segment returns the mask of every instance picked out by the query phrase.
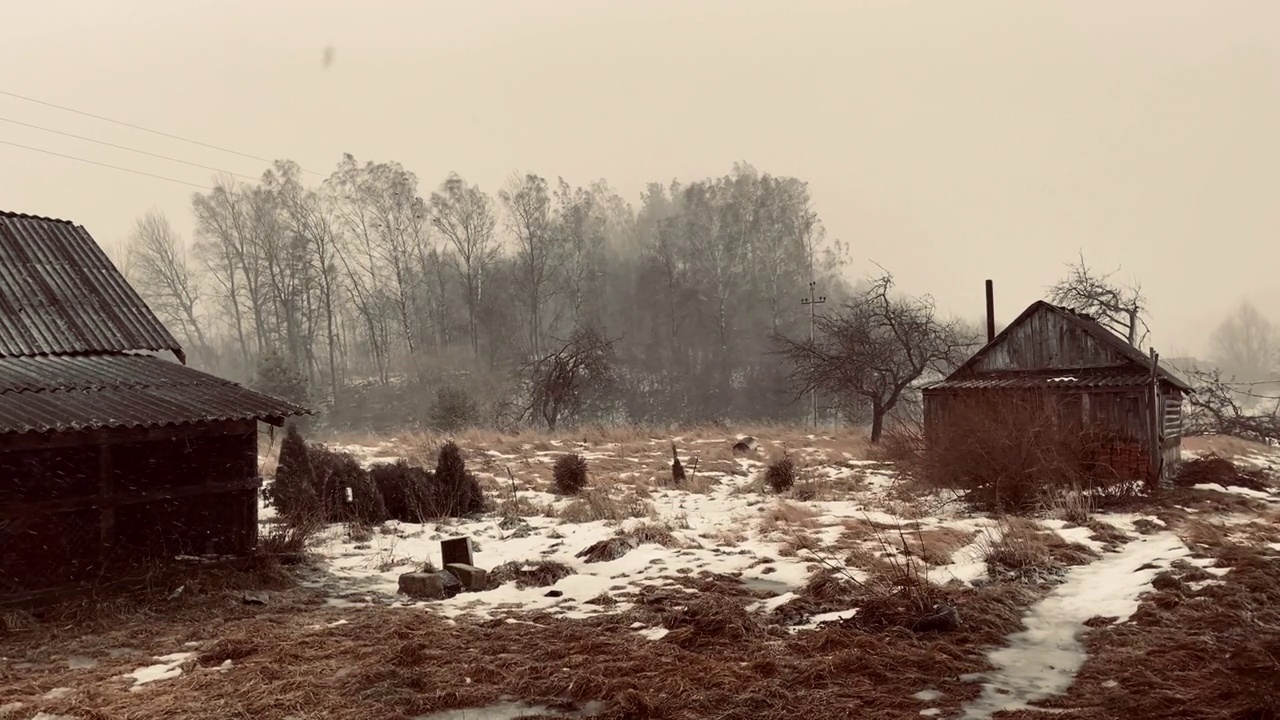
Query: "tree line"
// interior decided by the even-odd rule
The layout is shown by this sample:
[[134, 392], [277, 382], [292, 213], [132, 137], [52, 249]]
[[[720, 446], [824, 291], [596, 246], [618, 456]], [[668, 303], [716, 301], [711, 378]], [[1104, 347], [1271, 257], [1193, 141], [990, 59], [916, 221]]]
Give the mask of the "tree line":
[[[603, 181], [580, 187], [534, 174], [518, 175], [492, 193], [453, 173], [428, 190], [414, 173], [394, 162], [360, 162], [347, 154], [329, 176], [311, 183], [297, 163], [279, 160], [254, 183], [223, 178], [191, 199], [196, 236], [187, 244], [164, 215], [153, 211], [140, 218], [126, 244], [124, 268], [144, 298], [187, 348], [193, 365], [237, 380], [274, 384], [275, 389], [328, 409], [335, 422], [374, 425], [392, 421], [502, 424], [549, 417], [671, 423], [736, 419], [795, 420], [807, 415], [807, 403], [797, 402], [786, 358], [776, 352], [778, 338], [808, 336], [809, 310], [800, 304], [811, 280], [836, 304], [856, 294], [844, 277], [844, 247], [826, 236], [805, 182], [736, 165], [722, 177], [649, 184], [634, 205]], [[597, 371], [591, 382], [564, 382], [564, 398], [550, 397], [534, 385], [566, 367]], [[574, 348], [591, 347], [596, 363], [572, 364]]]

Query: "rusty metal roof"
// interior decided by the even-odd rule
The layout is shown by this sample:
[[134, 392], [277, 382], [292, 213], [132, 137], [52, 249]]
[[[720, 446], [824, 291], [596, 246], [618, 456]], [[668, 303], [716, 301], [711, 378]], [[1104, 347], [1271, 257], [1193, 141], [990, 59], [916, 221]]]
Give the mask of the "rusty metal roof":
[[307, 409], [161, 358], [144, 355], [121, 354], [94, 356], [49, 356], [0, 358], [0, 433], [57, 432], [107, 428], [139, 428], [227, 420], [262, 420], [279, 424], [286, 417], [311, 413]]
[[128, 351], [132, 350], [171, 351], [181, 359], [185, 358], [181, 347], [84, 228], [67, 221], [0, 211], [0, 357], [10, 357]]
[[1112, 374], [1073, 374], [1067, 370], [1054, 375], [977, 376], [968, 378], [948, 379], [925, 386], [924, 390], [934, 391], [967, 390], [1035, 389], [1113, 389], [1135, 387], [1150, 387], [1151, 375], [1130, 373]]

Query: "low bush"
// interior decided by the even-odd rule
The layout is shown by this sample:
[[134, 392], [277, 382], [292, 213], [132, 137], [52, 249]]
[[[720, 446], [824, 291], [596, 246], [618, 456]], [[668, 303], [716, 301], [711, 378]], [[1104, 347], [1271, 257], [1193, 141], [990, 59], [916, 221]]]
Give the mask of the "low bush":
[[296, 426], [291, 424], [287, 429], [280, 450], [274, 478], [264, 491], [265, 497], [282, 519], [289, 523], [301, 522], [312, 518], [321, 513], [320, 497], [316, 491], [316, 480], [307, 446]]
[[555, 492], [562, 495], [577, 495], [587, 486], [588, 476], [588, 463], [579, 453], [561, 455], [554, 464], [552, 473]]
[[434, 475], [435, 485], [433, 493], [433, 515], [439, 517], [462, 517], [481, 512], [487, 507], [483, 490], [474, 474], [468, 471], [459, 446], [454, 441], [449, 441], [440, 450]]
[[444, 432], [452, 432], [475, 425], [479, 418], [479, 412], [476, 404], [468, 392], [455, 386], [441, 386], [437, 391], [429, 411], [429, 423], [433, 429]]
[[409, 523], [422, 523], [431, 519], [436, 502], [432, 496], [436, 483], [432, 473], [422, 468], [411, 465], [402, 459], [392, 463], [380, 463], [369, 467], [369, 476], [382, 498], [388, 518]]
[[380, 524], [388, 519], [386, 508], [378, 489], [360, 463], [349, 453], [332, 450], [320, 444], [313, 444], [307, 449], [315, 475], [316, 485], [324, 505], [326, 519], [331, 522], [358, 523], [373, 525]]
[[789, 454], [784, 456], [770, 464], [766, 471], [765, 480], [768, 486], [776, 493], [782, 493], [792, 488], [795, 484], [798, 474], [796, 464]]

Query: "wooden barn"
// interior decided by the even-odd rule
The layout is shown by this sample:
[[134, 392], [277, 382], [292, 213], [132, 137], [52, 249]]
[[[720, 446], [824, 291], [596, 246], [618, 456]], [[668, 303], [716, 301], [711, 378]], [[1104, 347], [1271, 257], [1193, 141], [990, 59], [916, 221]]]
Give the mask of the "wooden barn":
[[1121, 478], [1152, 483], [1169, 477], [1180, 461], [1183, 397], [1193, 389], [1160, 362], [1153, 352], [1150, 357], [1088, 316], [1042, 301], [1034, 303], [996, 335], [988, 296], [988, 343], [946, 379], [923, 389], [926, 442], [933, 448], [946, 443], [951, 433], [965, 433], [977, 414], [1008, 406], [1001, 401], [1025, 401], [1050, 409], [1061, 432], [1085, 430], [1107, 438], [1104, 456], [1096, 458]]
[[245, 554], [256, 544], [258, 500], [258, 421], [277, 425], [308, 410], [187, 367], [182, 348], [83, 228], [66, 221], [0, 212], [0, 605], [35, 604], [129, 577], [133, 571], [187, 556]]

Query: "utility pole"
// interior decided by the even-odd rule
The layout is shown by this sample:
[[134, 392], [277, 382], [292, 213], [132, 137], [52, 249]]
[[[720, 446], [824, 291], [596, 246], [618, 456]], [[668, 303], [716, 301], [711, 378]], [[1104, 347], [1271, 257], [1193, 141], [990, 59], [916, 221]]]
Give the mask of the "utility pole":
[[[809, 340], [811, 347], [815, 342], [815, 334], [816, 306], [826, 302], [825, 296], [820, 296], [816, 295], [816, 281], [810, 281], [809, 286], [809, 296], [801, 300], [801, 304], [809, 307], [810, 311], [809, 336]], [[811, 391], [811, 411], [813, 426], [816, 430], [818, 426], [818, 420], [816, 402], [816, 385]]]

